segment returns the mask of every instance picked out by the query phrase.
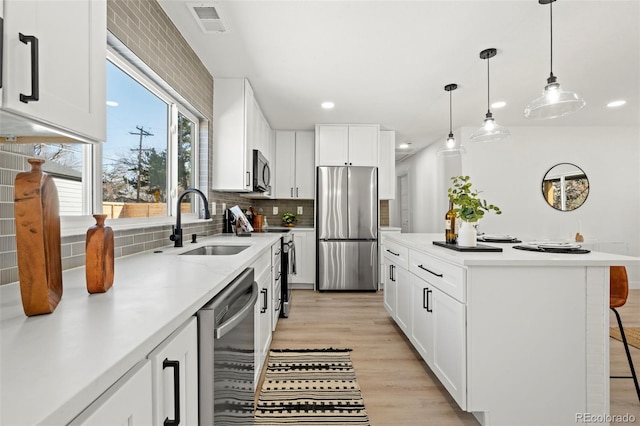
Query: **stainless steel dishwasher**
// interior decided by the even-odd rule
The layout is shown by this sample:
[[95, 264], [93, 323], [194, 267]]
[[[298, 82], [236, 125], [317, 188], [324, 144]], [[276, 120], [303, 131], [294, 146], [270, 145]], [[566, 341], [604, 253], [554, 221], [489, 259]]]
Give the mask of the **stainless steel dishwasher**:
[[199, 425], [253, 424], [254, 406], [254, 306], [259, 294], [258, 287], [255, 281], [253, 268], [247, 268], [204, 307], [198, 311], [199, 363]]

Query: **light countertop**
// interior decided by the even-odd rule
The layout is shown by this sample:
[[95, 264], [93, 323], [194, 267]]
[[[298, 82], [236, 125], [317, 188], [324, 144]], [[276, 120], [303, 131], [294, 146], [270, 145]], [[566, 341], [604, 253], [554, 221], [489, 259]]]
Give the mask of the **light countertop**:
[[480, 244], [502, 248], [503, 252], [460, 252], [446, 248], [433, 245], [433, 241], [444, 241], [444, 235], [423, 233], [391, 233], [384, 236], [389, 241], [393, 241], [415, 250], [435, 256], [447, 262], [463, 266], [477, 265], [482, 266], [500, 265], [505, 266], [574, 266], [587, 265], [591, 266], [630, 265], [640, 265], [640, 258], [600, 252], [592, 252], [584, 254], [543, 253], [514, 249], [515, 244], [480, 242]]
[[[0, 425], [66, 424], [151, 351], [279, 239], [280, 234], [266, 233], [245, 237], [222, 235], [204, 238], [196, 244], [185, 243], [183, 248], [163, 247], [160, 253], [148, 252], [116, 259], [114, 285], [107, 293], [90, 295], [86, 289], [84, 267], [63, 272], [63, 297], [52, 314], [28, 317], [23, 312], [18, 284], [0, 285], [0, 366], [1, 376], [0, 403], [1, 410]], [[175, 255], [214, 242], [251, 246], [234, 256], [179, 256]]]

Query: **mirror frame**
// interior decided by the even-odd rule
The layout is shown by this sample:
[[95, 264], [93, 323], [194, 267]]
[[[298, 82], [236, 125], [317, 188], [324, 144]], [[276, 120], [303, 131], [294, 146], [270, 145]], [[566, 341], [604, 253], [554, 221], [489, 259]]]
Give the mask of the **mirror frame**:
[[[544, 200], [547, 205], [558, 211], [565, 212], [570, 212], [576, 210], [584, 204], [588, 198], [590, 190], [590, 184], [589, 179], [582, 168], [573, 163], [566, 162], [562, 162], [554, 165], [547, 170], [542, 179], [541, 191]], [[549, 198], [552, 193], [553, 185], [550, 185], [551, 182], [564, 180], [565, 176], [576, 176], [570, 180], [582, 179], [580, 178], [585, 178], [587, 183], [586, 194], [581, 203], [573, 208], [569, 209], [557, 208]], [[558, 179], [547, 179], [551, 171], [560, 166], [569, 166], [582, 172], [578, 174], [558, 174]]]

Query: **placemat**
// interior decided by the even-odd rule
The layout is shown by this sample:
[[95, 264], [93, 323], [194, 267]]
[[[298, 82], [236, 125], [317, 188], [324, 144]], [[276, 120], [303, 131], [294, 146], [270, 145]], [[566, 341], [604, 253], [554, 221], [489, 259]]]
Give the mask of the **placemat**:
[[590, 250], [585, 249], [565, 248], [547, 248], [527, 246], [513, 246], [514, 249], [529, 251], [537, 252], [550, 253], [577, 254], [583, 254], [590, 253]]
[[433, 241], [433, 244], [442, 247], [452, 250], [463, 252], [501, 252], [504, 250], [499, 247], [495, 247], [481, 244], [477, 244], [475, 247], [471, 247], [459, 246], [456, 244], [447, 243], [443, 241]]

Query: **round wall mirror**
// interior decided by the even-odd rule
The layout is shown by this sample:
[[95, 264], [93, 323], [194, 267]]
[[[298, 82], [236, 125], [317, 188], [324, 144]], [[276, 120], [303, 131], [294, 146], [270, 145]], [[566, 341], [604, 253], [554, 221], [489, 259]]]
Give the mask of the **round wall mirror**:
[[542, 193], [545, 200], [549, 205], [555, 209], [562, 211], [571, 211], [576, 209], [582, 205], [587, 199], [589, 192], [589, 181], [584, 171], [579, 167], [570, 163], [560, 163], [550, 168], [545, 175], [542, 182]]

